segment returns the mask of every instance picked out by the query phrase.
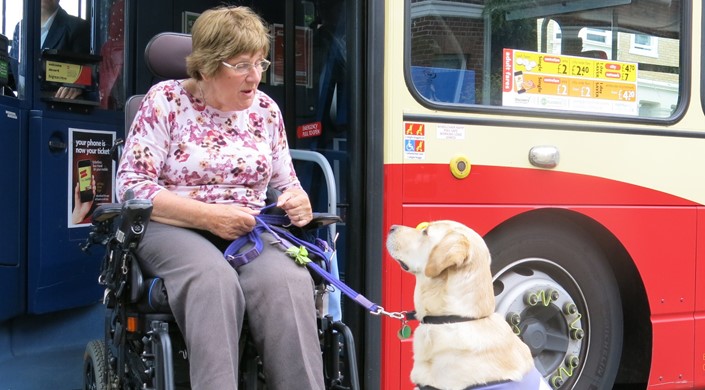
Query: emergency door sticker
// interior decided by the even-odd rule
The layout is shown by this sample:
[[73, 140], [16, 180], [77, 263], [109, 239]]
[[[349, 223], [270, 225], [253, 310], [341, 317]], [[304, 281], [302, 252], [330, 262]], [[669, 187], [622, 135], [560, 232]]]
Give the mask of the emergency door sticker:
[[527, 108], [538, 108], [627, 115], [638, 115], [637, 84], [637, 67], [636, 63], [534, 52], [504, 49], [503, 54], [503, 105]]
[[321, 121], [315, 122], [304, 124], [297, 126], [296, 130], [297, 138], [300, 139], [315, 137], [322, 135], [322, 125]]
[[426, 131], [425, 124], [419, 123], [405, 123], [404, 128], [404, 155], [406, 159], [411, 159], [420, 160], [425, 158], [425, 144], [426, 140], [425, 131]]
[[114, 202], [114, 190], [115, 186], [114, 179], [115, 166], [110, 151], [115, 139], [116, 133], [111, 131], [86, 130], [69, 128], [69, 140], [70, 146], [68, 164], [68, 205], [67, 215], [69, 228], [85, 226], [90, 223], [90, 216], [98, 205]]

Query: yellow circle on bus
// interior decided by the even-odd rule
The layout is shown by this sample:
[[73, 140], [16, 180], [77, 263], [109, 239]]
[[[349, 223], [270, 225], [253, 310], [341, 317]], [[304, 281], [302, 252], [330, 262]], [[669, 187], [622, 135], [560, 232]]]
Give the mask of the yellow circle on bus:
[[453, 176], [458, 179], [462, 179], [466, 178], [469, 174], [471, 170], [471, 165], [468, 158], [464, 155], [456, 155], [451, 159], [450, 164], [450, 169]]

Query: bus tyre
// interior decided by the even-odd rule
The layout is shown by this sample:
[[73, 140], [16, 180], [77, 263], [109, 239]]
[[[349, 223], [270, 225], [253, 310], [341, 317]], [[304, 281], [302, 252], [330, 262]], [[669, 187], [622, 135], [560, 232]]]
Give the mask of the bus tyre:
[[589, 235], [556, 223], [534, 222], [514, 226], [487, 236], [491, 252], [497, 312], [503, 314], [514, 331], [530, 348], [537, 368], [554, 389], [612, 389], [619, 366], [623, 339], [622, 305], [615, 278], [604, 253]]
[[102, 340], [91, 340], [87, 346], [84, 355], [84, 363], [83, 367], [84, 377], [84, 390], [108, 390], [109, 368], [106, 356], [105, 345]]

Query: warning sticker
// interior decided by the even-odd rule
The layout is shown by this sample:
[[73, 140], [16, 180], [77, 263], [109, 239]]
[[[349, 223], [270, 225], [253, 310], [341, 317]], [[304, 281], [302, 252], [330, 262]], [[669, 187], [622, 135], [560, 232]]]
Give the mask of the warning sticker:
[[420, 160], [425, 158], [425, 143], [426, 141], [425, 124], [419, 123], [407, 122], [404, 126], [404, 158]]

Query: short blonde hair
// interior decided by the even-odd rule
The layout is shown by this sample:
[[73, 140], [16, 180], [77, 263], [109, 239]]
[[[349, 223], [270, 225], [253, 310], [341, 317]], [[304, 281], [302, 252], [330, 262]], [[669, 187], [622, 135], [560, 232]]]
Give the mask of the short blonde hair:
[[218, 70], [222, 61], [244, 54], [254, 54], [261, 53], [266, 56], [269, 52], [271, 39], [268, 27], [261, 17], [248, 7], [240, 6], [223, 6], [204, 11], [194, 23], [192, 29], [192, 52], [186, 59], [188, 76], [200, 81], [205, 76], [209, 77], [214, 75]]

